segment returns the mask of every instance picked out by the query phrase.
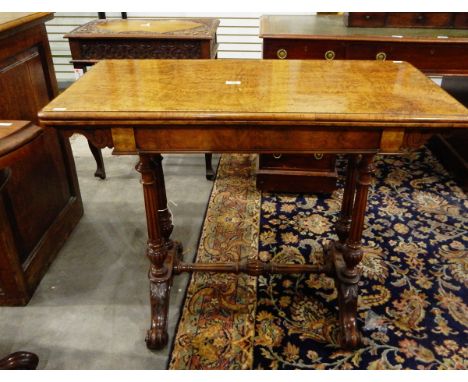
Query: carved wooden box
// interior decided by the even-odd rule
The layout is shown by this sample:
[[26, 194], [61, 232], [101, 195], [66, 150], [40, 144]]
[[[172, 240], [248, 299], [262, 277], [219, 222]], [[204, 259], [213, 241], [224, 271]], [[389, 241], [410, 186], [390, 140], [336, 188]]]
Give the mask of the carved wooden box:
[[215, 58], [217, 51], [216, 31], [220, 20], [208, 18], [199, 18], [197, 19], [153, 19], [95, 20], [77, 28], [63, 37], [69, 39], [74, 67], [90, 65], [101, 59], [186, 59]]

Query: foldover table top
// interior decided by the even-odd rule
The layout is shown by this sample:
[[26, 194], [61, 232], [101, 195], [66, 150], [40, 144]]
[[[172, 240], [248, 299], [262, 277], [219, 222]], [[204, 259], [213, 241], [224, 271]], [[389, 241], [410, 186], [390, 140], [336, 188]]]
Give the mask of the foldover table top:
[[468, 126], [468, 110], [411, 65], [403, 62], [348, 61], [238, 60], [105, 60], [95, 65], [85, 76], [75, 83], [43, 109], [40, 115], [41, 120], [49, 124], [63, 120], [91, 120], [107, 122], [114, 120], [149, 120], [155, 123], [211, 121], [275, 121], [281, 123], [291, 121], [314, 125], [322, 122], [344, 124], [401, 124], [447, 127]]

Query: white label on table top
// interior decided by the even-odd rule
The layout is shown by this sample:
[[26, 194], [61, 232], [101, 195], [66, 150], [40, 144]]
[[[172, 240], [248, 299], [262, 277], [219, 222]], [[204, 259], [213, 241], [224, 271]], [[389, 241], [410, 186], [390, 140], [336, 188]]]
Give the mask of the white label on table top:
[[435, 83], [440, 86], [441, 86], [442, 82], [442, 78], [444, 77], [440, 76], [429, 76], [429, 80], [430, 79]]
[[390, 37], [397, 38], [403, 38], [403, 36], [401, 35], [393, 35]]
[[145, 27], [150, 27], [151, 24], [149, 22], [147, 23], [140, 24], [140, 26]]
[[3, 122], [4, 123], [0, 123], [0, 126], [3, 127], [9, 127], [13, 125], [13, 123], [9, 123]]
[[83, 76], [84, 72], [85, 71], [81, 68], [75, 68], [74, 70], [75, 80], [77, 80]]
[[53, 111], [66, 111], [67, 109], [68, 108], [60, 107], [56, 107], [51, 110]]
[[404, 62], [402, 61], [393, 61], [393, 63], [398, 64], [400, 64]]
[[448, 39], [448, 36], [440, 35], [441, 36], [437, 36], [437, 38], [442, 39]]
[[241, 81], [225, 81], [225, 84], [228, 85], [240, 85], [241, 83]]

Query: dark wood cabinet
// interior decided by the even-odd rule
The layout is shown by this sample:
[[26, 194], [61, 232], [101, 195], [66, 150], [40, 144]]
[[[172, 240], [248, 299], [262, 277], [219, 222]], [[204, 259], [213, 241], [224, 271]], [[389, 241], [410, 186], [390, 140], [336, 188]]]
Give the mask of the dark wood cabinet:
[[[342, 16], [336, 15], [301, 16], [262, 16], [260, 35], [263, 39], [263, 57], [270, 59], [309, 59], [332, 60], [340, 59], [363, 60], [381, 60], [408, 61], [427, 75], [450, 76], [452, 84], [458, 76], [468, 76], [468, 30], [458, 29], [400, 28], [380, 28], [379, 21], [387, 18], [386, 13], [372, 13], [369, 21], [374, 22], [376, 28], [354, 28], [345, 26]], [[259, 188], [270, 191], [289, 191], [289, 187], [305, 192], [319, 192], [329, 185], [332, 190], [331, 178], [334, 170], [334, 163], [327, 154], [323, 157], [330, 166], [325, 177], [323, 173], [315, 174], [323, 169], [310, 167], [314, 162], [314, 156], [305, 156], [296, 160], [286, 156], [277, 159], [276, 164], [266, 167], [264, 163], [269, 163], [265, 155], [260, 157], [257, 181]], [[466, 172], [466, 164], [460, 163], [458, 174]], [[455, 163], [460, 156], [454, 153], [451, 163]], [[451, 150], [447, 149], [443, 155], [448, 155], [456, 149]], [[366, 13], [357, 15], [365, 19]], [[440, 143], [437, 147], [447, 147]], [[460, 132], [461, 136], [467, 132]], [[315, 181], [310, 181], [318, 176]]]
[[36, 124], [38, 111], [57, 95], [57, 85], [44, 22], [54, 17], [51, 13], [14, 13], [0, 15], [0, 87], [2, 94], [0, 105], [0, 204], [2, 211], [0, 218], [1, 231], [0, 240], [0, 305], [22, 305], [27, 303], [42, 277], [82, 215], [83, 208], [69, 141], [52, 129], [43, 129], [34, 139], [18, 144], [13, 151], [5, 149], [14, 142], [18, 143], [17, 135], [11, 136], [11, 126], [29, 126], [29, 121]]

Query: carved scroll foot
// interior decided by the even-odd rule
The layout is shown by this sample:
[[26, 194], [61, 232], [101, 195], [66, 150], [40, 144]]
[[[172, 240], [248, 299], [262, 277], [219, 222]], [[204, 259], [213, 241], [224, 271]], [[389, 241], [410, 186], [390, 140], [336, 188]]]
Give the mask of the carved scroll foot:
[[350, 283], [339, 281], [335, 284], [337, 284], [339, 304], [340, 343], [343, 349], [353, 349], [361, 345], [361, 335], [357, 323], [357, 311], [358, 289], [357, 281], [354, 283]]
[[168, 341], [167, 324], [167, 320], [171, 282], [173, 280], [166, 280], [164, 281], [151, 281], [150, 285], [151, 307], [152, 312], [151, 327], [148, 331], [145, 341], [148, 348], [152, 350], [159, 350], [165, 347]]
[[8, 356], [0, 360], [0, 370], [36, 370], [39, 360], [38, 356], [36, 354], [29, 352], [20, 351], [8, 355]]
[[215, 173], [212, 166], [212, 154], [210, 153], [206, 153], [205, 156], [206, 175], [206, 179], [209, 180], [214, 180], [215, 178]]
[[168, 322], [168, 313], [170, 297], [170, 290], [172, 285], [174, 257], [177, 255], [177, 250], [180, 248], [175, 241], [172, 249], [168, 253], [165, 259], [163, 269], [165, 273], [161, 274], [161, 269], [158, 269], [153, 266], [150, 267], [149, 277], [150, 281], [151, 322], [151, 326], [147, 333], [145, 341], [148, 348], [152, 350], [159, 350], [165, 347], [168, 341], [168, 334], [167, 330]]
[[336, 287], [338, 292], [339, 317], [340, 333], [340, 345], [345, 349], [352, 349], [360, 346], [361, 342], [361, 336], [357, 322], [357, 306], [359, 289], [358, 284], [360, 277], [360, 273], [352, 277], [347, 276], [346, 271], [347, 267], [341, 250], [342, 246], [337, 247], [336, 243], [331, 243], [327, 253], [330, 260]]

